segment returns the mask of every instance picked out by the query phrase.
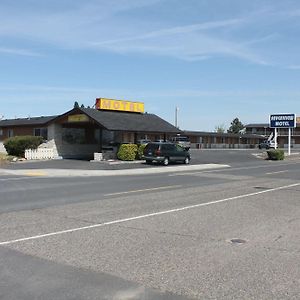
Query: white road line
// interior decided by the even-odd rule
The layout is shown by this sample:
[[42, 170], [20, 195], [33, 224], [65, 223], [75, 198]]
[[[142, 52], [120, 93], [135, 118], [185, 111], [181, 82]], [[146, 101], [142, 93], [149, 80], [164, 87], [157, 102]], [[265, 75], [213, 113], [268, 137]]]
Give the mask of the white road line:
[[106, 194], [103, 196], [111, 196], [127, 194], [136, 193], [151, 191], [161, 190], [173, 188], [179, 188], [183, 186], [181, 185], [170, 185], [172, 186], [167, 186], [152, 188], [136, 190], [121, 192]]
[[270, 175], [284, 173], [288, 172], [288, 170], [281, 170], [283, 171], [271, 172], [265, 173], [266, 175]]
[[189, 175], [191, 176], [204, 173], [212, 173], [225, 172], [229, 172], [243, 170], [259, 169], [263, 168], [276, 167], [286, 166], [291, 165], [300, 164], [300, 162], [295, 162], [291, 163], [286, 163], [270, 165], [248, 166], [250, 167], [233, 167], [226, 169], [218, 169], [210, 170], [192, 171], [192, 170], [189, 172], [182, 172], [174, 174], [170, 174], [168, 175], [169, 177], [184, 176]]
[[0, 182], [11, 181], [16, 181], [20, 180], [33, 179], [32, 177], [15, 177], [11, 178], [7, 178], [3, 179], [4, 178], [0, 179]]
[[17, 243], [22, 242], [35, 240], [40, 239], [47, 237], [55, 236], [70, 233], [91, 229], [103, 227], [111, 225], [119, 224], [136, 220], [167, 214], [179, 212], [196, 208], [217, 204], [234, 200], [241, 199], [254, 196], [272, 192], [290, 188], [300, 186], [300, 183], [297, 183], [289, 185], [283, 186], [258, 192], [241, 195], [223, 199], [194, 205], [187, 206], [175, 209], [168, 210], [147, 214], [129, 218], [121, 219], [103, 223], [96, 224], [88, 226], [59, 231], [54, 232], [45, 234], [28, 237], [12, 240], [0, 242], [0, 246], [8, 245]]

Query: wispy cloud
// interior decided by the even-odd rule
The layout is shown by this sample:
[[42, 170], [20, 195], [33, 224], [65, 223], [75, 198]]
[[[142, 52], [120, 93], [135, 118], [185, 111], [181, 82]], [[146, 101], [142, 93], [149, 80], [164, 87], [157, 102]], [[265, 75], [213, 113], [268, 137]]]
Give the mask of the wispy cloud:
[[[292, 37], [286, 37], [291, 28], [296, 28], [290, 19], [296, 22], [300, 9], [286, 5], [284, 10], [281, 1], [274, 1], [271, 6], [269, 1], [257, 1], [252, 5], [244, 4], [249, 7], [249, 12], [244, 9], [239, 11], [233, 0], [229, 1], [234, 8], [234, 13], [227, 13], [226, 18], [220, 13], [209, 21], [206, 15], [201, 13], [201, 4], [197, 4], [199, 11], [199, 17], [190, 20], [185, 14], [192, 13], [193, 7], [180, 2], [175, 3], [178, 12], [181, 6], [185, 13], [179, 13], [177, 23], [170, 16], [162, 18], [154, 18], [155, 12], [159, 17], [161, 5], [171, 5], [173, 1], [149, 0], [93, 0], [86, 2], [74, 0], [71, 6], [69, 1], [59, 0], [50, 1], [46, 6], [37, 0], [27, 1], [16, 0], [13, 5], [0, 4], [0, 36], [5, 43], [0, 52], [18, 55], [29, 55], [36, 56], [35, 51], [25, 50], [21, 45], [19, 50], [14, 47], [10, 47], [11, 40], [20, 44], [25, 40], [29, 43], [46, 43], [58, 48], [94, 50], [125, 54], [162, 55], [190, 61], [206, 60], [218, 56], [232, 57], [259, 65], [291, 66], [300, 64], [298, 56], [285, 50]], [[216, 6], [221, 1], [214, 0]], [[153, 14], [147, 13], [150, 8]]]
[[295, 70], [300, 70], [300, 65], [291, 65], [287, 66], [288, 69]]
[[139, 53], [144, 53], [177, 57], [178, 58], [191, 61], [204, 60], [216, 55], [227, 55], [236, 57], [260, 64], [266, 64], [266, 62], [256, 54], [252, 52], [240, 43], [216, 37], [209, 33], [213, 30], [228, 28], [241, 25], [244, 21], [243, 19], [231, 19], [212, 22], [208, 22], [183, 26], [176, 26], [171, 28], [167, 28], [139, 35], [122, 38], [90, 43], [91, 47], [108, 50], [120, 53], [128, 53], [132, 52]]
[[24, 49], [12, 48], [0, 47], [0, 53], [15, 55], [25, 56], [29, 56], [38, 57], [43, 55], [40, 53], [35, 52], [30, 50]]
[[[264, 98], [281, 97], [295, 97], [295, 102], [299, 96], [300, 98], [300, 89], [286, 90], [288, 89], [255, 89], [244, 90], [238, 89], [212, 89], [208, 90], [202, 89], [162, 89], [154, 91], [150, 89], [135, 90], [134, 95], [141, 95], [142, 98], [177, 98], [181, 99], [184, 98], [193, 99], [209, 97], [214, 97], [222, 99], [223, 97], [230, 98], [237, 98], [239, 99], [243, 97], [255, 98], [266, 97]], [[30, 98], [32, 95], [36, 95], [41, 101], [48, 98], [47, 93], [50, 97], [57, 96], [65, 98], [66, 95], [76, 95], [83, 98], [95, 100], [100, 94], [104, 97], [106, 95], [113, 95], [117, 97], [123, 95], [127, 97], [133, 97], [131, 89], [113, 89], [84, 86], [71, 87], [65, 86], [30, 85], [18, 84], [12, 84], [8, 85], [0, 85], [0, 91], [5, 98], [5, 93], [9, 94], [13, 97], [19, 98], [21, 94], [26, 95]]]
[[172, 28], [163, 29], [151, 32], [136, 36], [119, 39], [96, 42], [91, 43], [91, 45], [100, 46], [112, 44], [116, 44], [124, 42], [130, 42], [140, 40], [144, 40], [154, 38], [162, 37], [172, 35], [192, 33], [201, 31], [205, 31], [211, 29], [221, 28], [236, 25], [244, 21], [241, 19], [234, 19], [230, 20], [219, 21], [195, 24], [183, 26], [176, 26]]

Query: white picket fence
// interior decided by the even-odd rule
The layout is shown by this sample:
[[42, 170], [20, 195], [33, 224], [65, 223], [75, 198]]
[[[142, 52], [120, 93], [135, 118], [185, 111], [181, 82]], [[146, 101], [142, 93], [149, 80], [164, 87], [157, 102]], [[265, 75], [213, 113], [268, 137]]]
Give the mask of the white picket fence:
[[6, 154], [7, 153], [5, 148], [2, 142], [0, 142], [0, 153], [5, 153]]
[[54, 157], [54, 149], [52, 148], [39, 148], [37, 149], [29, 149], [25, 150], [25, 158], [28, 160], [36, 160], [49, 159], [53, 159]]

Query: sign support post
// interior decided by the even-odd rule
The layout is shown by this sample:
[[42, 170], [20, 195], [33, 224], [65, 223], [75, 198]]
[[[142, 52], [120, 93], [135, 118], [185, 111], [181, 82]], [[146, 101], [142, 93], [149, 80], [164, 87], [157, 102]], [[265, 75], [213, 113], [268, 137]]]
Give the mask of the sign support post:
[[289, 128], [288, 141], [288, 154], [290, 157], [291, 153], [291, 128]]
[[278, 136], [277, 132], [277, 128], [274, 128], [274, 135], [275, 149], [277, 149], [277, 136]]

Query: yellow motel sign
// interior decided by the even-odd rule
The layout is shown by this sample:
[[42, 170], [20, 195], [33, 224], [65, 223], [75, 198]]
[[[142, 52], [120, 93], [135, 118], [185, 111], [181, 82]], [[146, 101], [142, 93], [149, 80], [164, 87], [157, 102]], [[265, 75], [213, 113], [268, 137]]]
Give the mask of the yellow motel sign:
[[127, 112], [144, 113], [144, 103], [140, 102], [134, 102], [123, 100], [117, 100], [102, 98], [97, 98], [96, 101], [96, 109], [102, 110], [121, 111]]

